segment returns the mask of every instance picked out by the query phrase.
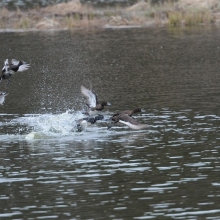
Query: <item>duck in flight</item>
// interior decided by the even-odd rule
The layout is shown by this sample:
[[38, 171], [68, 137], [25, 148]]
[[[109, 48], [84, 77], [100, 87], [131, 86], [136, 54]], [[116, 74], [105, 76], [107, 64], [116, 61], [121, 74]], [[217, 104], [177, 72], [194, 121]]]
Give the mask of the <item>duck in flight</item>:
[[0, 105], [3, 105], [5, 101], [5, 98], [8, 94], [4, 92], [1, 91], [0, 94]]
[[120, 123], [126, 125], [130, 128], [134, 130], [138, 130], [142, 129], [147, 128], [147, 125], [145, 124], [141, 124], [138, 122], [132, 117], [131, 117], [134, 113], [143, 111], [139, 108], [137, 109], [125, 111], [121, 113], [117, 113], [113, 115], [110, 119], [111, 120], [111, 124], [108, 127], [109, 130], [111, 128], [113, 124]]
[[100, 103], [98, 102], [98, 98], [96, 94], [96, 93], [91, 90], [90, 90], [83, 86], [81, 86], [81, 91], [83, 95], [87, 98], [87, 105], [90, 109], [91, 110], [87, 113], [90, 115], [94, 115], [98, 113], [96, 112], [99, 111], [103, 110], [105, 106], [112, 105], [108, 102], [104, 101]]
[[10, 81], [10, 77], [16, 72], [22, 72], [28, 70], [30, 68], [30, 64], [27, 64], [27, 63], [23, 61], [19, 61], [15, 59], [12, 59], [10, 63], [8, 59], [6, 59], [4, 63], [4, 65], [2, 69], [2, 75], [0, 77], [0, 82], [5, 79], [9, 80], [8, 81], [8, 85]]
[[143, 109], [141, 108], [136, 108], [132, 110], [126, 110], [122, 112], [118, 113], [115, 113], [113, 116], [113, 117], [121, 114], [125, 114], [131, 117], [133, 116], [133, 114], [141, 112], [143, 112]]

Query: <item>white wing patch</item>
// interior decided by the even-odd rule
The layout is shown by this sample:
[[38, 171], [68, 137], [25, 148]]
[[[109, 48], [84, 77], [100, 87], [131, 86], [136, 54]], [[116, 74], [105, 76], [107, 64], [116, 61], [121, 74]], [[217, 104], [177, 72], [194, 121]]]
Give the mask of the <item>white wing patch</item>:
[[27, 64], [25, 63], [20, 66], [19, 67], [18, 71], [21, 72], [28, 70], [30, 68], [30, 64]]
[[121, 120], [119, 120], [119, 122], [126, 125], [132, 129], [135, 130], [143, 129], [147, 127], [147, 125], [143, 124], [132, 124], [132, 123]]
[[81, 86], [81, 91], [84, 96], [87, 97], [88, 101], [88, 104], [90, 108], [92, 108], [96, 107], [96, 96], [92, 91], [88, 89], [83, 86]]
[[134, 129], [133, 127], [134, 127], [131, 123], [121, 120], [119, 120], [119, 122], [125, 125], [126, 125], [131, 128]]
[[5, 101], [5, 97], [8, 95], [6, 93], [2, 92], [0, 92], [0, 102], [1, 106]]
[[19, 63], [19, 61], [15, 59], [12, 59], [11, 62], [12, 65], [18, 65]]
[[8, 59], [6, 59], [4, 63], [5, 67], [7, 65], [9, 65]]
[[6, 59], [4, 63], [4, 65], [2, 69], [2, 71], [7, 70], [8, 70], [9, 64], [8, 59]]

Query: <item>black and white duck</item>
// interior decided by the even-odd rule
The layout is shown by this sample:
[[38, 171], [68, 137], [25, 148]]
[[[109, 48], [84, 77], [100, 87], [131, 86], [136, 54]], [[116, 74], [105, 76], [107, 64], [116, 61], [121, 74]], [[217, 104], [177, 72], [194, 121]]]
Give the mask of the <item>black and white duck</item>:
[[83, 95], [87, 98], [87, 105], [89, 108], [88, 114], [90, 115], [94, 115], [98, 114], [98, 112], [103, 110], [105, 106], [107, 106], [112, 105], [109, 102], [105, 101], [99, 103], [98, 101], [98, 97], [97, 97], [96, 93], [91, 90], [90, 90], [83, 86], [81, 86], [81, 91]]
[[27, 63], [23, 61], [19, 61], [15, 59], [12, 59], [10, 63], [8, 59], [6, 59], [4, 63], [4, 65], [2, 69], [2, 75], [0, 77], [0, 82], [5, 79], [7, 79], [9, 84], [10, 80], [10, 77], [16, 72], [22, 72], [28, 70], [30, 68], [30, 64]]

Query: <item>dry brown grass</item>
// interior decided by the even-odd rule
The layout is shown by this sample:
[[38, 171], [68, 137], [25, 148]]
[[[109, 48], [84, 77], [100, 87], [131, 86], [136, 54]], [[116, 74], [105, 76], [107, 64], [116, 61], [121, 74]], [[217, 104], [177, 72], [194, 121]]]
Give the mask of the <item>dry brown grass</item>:
[[35, 24], [35, 28], [40, 29], [52, 29], [59, 28], [60, 25], [59, 22], [57, 22], [54, 18], [50, 18], [44, 17], [44, 18], [39, 21], [39, 22]]
[[170, 25], [175, 26], [183, 25], [190, 26], [194, 26], [200, 24], [206, 24], [217, 23], [217, 17], [214, 13], [220, 11], [220, 2], [217, 0], [192, 0], [194, 1], [186, 0], [181, 0], [175, 4], [176, 10], [173, 10], [168, 13], [168, 21]]
[[218, 9], [220, 6], [220, 1], [218, 0], [179, 0], [176, 5], [181, 8], [185, 8], [198, 9], [212, 9], [217, 7]]
[[106, 26], [138, 26], [159, 26], [170, 25], [174, 26], [183, 25], [192, 25], [216, 23], [220, 23], [220, 0], [180, 0], [176, 3], [167, 2], [167, 3], [155, 5], [151, 5], [149, 1], [142, 0], [135, 4], [129, 7], [123, 8], [118, 7], [114, 8], [97, 9], [87, 5], [82, 5], [79, 0], [72, 0], [72, 1], [42, 8], [38, 8], [25, 11], [18, 9], [14, 11], [10, 11], [5, 8], [0, 8], [0, 29], [12, 28], [19, 29], [59, 29], [66, 28], [64, 29], [79, 28], [94, 28]]
[[80, 13], [87, 12], [89, 10], [87, 6], [83, 6], [80, 2], [79, 0], [75, 0], [73, 1], [69, 1], [71, 2], [57, 4], [52, 6], [48, 6], [48, 7], [42, 9], [43, 12], [49, 14], [53, 14], [63, 16], [65, 16], [72, 13], [72, 12], [76, 12]]

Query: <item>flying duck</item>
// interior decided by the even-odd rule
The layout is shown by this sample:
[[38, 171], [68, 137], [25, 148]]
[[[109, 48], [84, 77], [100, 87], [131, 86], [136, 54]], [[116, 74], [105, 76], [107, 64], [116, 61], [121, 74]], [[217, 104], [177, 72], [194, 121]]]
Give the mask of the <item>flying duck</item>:
[[5, 101], [5, 97], [9, 94], [5, 94], [7, 93], [1, 91], [0, 94], [0, 103], [2, 106]]
[[87, 113], [90, 115], [94, 115], [98, 113], [96, 112], [99, 111], [103, 110], [105, 106], [112, 105], [108, 102], [104, 101], [100, 103], [99, 104], [98, 99], [96, 93], [90, 90], [83, 86], [81, 86], [81, 91], [84, 96], [88, 99], [87, 105], [90, 109], [91, 110]]
[[27, 63], [23, 61], [19, 61], [15, 59], [12, 59], [10, 64], [8, 59], [6, 59], [4, 63], [4, 65], [2, 69], [2, 75], [0, 77], [0, 81], [1, 83], [2, 79], [7, 79], [8, 81], [8, 85], [10, 81], [10, 78], [14, 73], [18, 71], [18, 72], [22, 72], [28, 70], [30, 68], [30, 64], [27, 64]]
[[108, 126], [108, 130], [109, 129], [112, 127], [112, 123], [118, 123], [118, 122], [126, 125], [130, 128], [134, 130], [138, 130], [142, 129], [147, 128], [147, 125], [146, 124], [142, 124], [138, 123], [135, 119], [131, 117], [127, 114], [123, 113], [116, 115], [112, 115], [114, 116], [110, 118], [112, 122], [111, 125]]
[[143, 109], [139, 108], [136, 108], [132, 110], [126, 110], [120, 113], [117, 113], [113, 115], [114, 116], [112, 117], [117, 116], [121, 114], [126, 114], [131, 117], [132, 115], [133, 117], [133, 114], [141, 112], [143, 112]]

